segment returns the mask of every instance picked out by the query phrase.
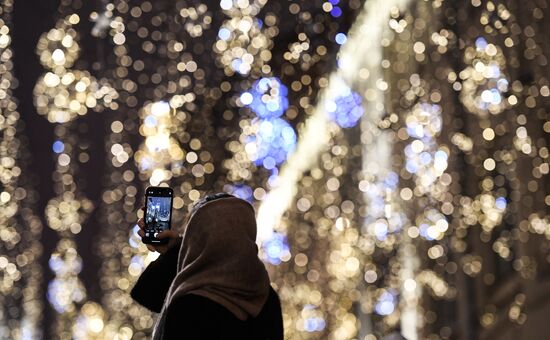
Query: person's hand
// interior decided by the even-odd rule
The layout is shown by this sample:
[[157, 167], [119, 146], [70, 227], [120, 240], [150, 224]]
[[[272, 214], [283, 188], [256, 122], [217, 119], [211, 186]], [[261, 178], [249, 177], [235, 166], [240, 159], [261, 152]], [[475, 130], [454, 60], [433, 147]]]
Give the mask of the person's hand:
[[[147, 248], [151, 251], [155, 251], [164, 254], [167, 250], [176, 245], [179, 241], [179, 235], [175, 231], [171, 230], [166, 230], [156, 235], [156, 239], [164, 239], [168, 238], [169, 240], [167, 244], [146, 244]], [[144, 231], [145, 225], [144, 218], [138, 219], [137, 224], [139, 227], [138, 235], [142, 238], [146, 235]], [[143, 206], [140, 210], [146, 210]]]

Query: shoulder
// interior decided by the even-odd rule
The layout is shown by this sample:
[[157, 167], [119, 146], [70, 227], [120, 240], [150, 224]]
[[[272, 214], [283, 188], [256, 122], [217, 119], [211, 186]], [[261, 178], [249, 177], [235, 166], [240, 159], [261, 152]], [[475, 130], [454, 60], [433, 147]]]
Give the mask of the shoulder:
[[190, 339], [199, 338], [216, 339], [215, 334], [210, 334], [213, 329], [209, 326], [213, 321], [210, 316], [210, 312], [208, 306], [208, 301], [204, 301], [205, 299], [199, 296], [188, 294], [173, 300], [168, 306], [166, 312], [166, 318], [164, 324], [163, 339], [177, 339], [181, 338], [183, 330], [186, 337]]
[[283, 324], [281, 307], [279, 298], [276, 292], [271, 287], [270, 289], [269, 296], [260, 313], [257, 317], [250, 320], [253, 329], [253, 333], [259, 335], [255, 338], [278, 340], [282, 340], [284, 336]]
[[164, 329], [165, 338], [170, 339], [179, 339], [172, 336], [181, 336], [181, 333], [184, 329], [186, 337], [190, 339], [224, 339], [224, 333], [233, 334], [240, 334], [241, 322], [230, 312], [222, 306], [204, 297], [192, 294], [186, 294], [173, 300], [167, 308]]
[[222, 306], [215, 302], [207, 298], [198, 295], [192, 294], [186, 294], [176, 298], [172, 302], [168, 307], [167, 312], [175, 312], [178, 314], [184, 314], [191, 313], [195, 315], [200, 314], [205, 314], [212, 315], [212, 313], [232, 314]]
[[240, 322], [231, 312], [221, 305], [207, 298], [197, 295], [191, 294], [187, 294], [174, 299], [167, 308], [167, 321], [171, 319], [176, 321], [181, 324], [182, 320], [195, 326], [199, 326], [205, 323], [211, 324], [216, 323], [230, 324], [231, 323]]

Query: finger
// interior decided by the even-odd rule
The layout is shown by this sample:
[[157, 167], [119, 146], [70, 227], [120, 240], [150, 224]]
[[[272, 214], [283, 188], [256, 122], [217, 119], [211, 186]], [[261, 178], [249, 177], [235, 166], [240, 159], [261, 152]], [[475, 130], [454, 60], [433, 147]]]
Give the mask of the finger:
[[145, 227], [145, 223], [143, 218], [139, 218], [141, 219], [138, 219], [137, 224], [140, 227], [138, 228], [144, 229]]
[[177, 238], [178, 236], [174, 231], [170, 230], [165, 230], [156, 235], [157, 240], [158, 239], [173, 238]]
[[156, 248], [150, 245], [147, 245], [148, 250], [152, 252], [158, 251], [155, 249]]
[[145, 234], [145, 233], [141, 228], [138, 232], [138, 235], [143, 238]]
[[138, 209], [137, 214], [138, 218], [140, 216], [143, 216], [145, 212], [145, 207], [140, 207], [142, 208]]

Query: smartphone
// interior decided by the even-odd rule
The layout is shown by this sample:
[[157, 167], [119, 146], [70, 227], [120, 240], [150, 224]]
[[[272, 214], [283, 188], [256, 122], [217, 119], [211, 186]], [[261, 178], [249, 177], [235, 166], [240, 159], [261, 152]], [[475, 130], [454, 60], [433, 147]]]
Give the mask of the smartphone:
[[173, 196], [173, 189], [166, 187], [149, 187], [146, 189], [145, 202], [145, 226], [144, 230], [145, 234], [142, 240], [144, 243], [153, 244], [166, 244], [169, 240], [168, 238], [162, 239], [157, 239], [156, 235], [165, 230], [169, 230], [171, 227], [171, 219]]

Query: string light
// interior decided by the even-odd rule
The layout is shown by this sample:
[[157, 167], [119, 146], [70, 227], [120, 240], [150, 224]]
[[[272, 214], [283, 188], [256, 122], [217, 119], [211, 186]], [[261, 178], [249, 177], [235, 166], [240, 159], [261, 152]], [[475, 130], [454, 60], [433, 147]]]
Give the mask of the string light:
[[76, 13], [58, 21], [57, 26], [41, 36], [37, 45], [37, 50], [42, 64], [48, 71], [37, 82], [34, 90], [35, 98], [35, 105], [39, 113], [46, 116], [51, 123], [64, 123], [74, 119], [78, 116], [86, 114], [89, 108], [96, 110], [101, 110], [105, 107], [116, 109], [118, 105], [112, 101], [118, 96], [111, 86], [104, 81], [99, 81], [88, 72], [70, 69], [78, 58], [80, 53], [80, 48], [78, 44], [78, 35], [72, 26], [79, 23], [80, 17]]
[[37, 194], [32, 185], [32, 178], [25, 173], [30, 166], [29, 161], [28, 141], [24, 135], [17, 102], [13, 96], [14, 89], [17, 85], [17, 80], [14, 76], [14, 57], [12, 47], [12, 22], [13, 1], [6, 1], [1, 5], [0, 20], [0, 165], [0, 303], [0, 334], [7, 338], [41, 338], [42, 309], [43, 305], [41, 288], [43, 277], [43, 271], [38, 260], [42, 253], [42, 246], [39, 242], [42, 230], [42, 223], [36, 212]]
[[[225, 190], [249, 201], [258, 208], [258, 247], [282, 301], [286, 339], [377, 339], [398, 330], [409, 339], [428, 338], [447, 339], [479, 329], [493, 337], [504, 322], [521, 326], [530, 319], [529, 294], [519, 286], [506, 302], [493, 301], [489, 292], [503, 292], [503, 281], [535, 284], [548, 269], [549, 199], [544, 182], [549, 171], [548, 132], [548, 47], [544, 40], [544, 10], [538, 2], [528, 1], [519, 8], [508, 4], [474, 0], [460, 6], [445, 2], [330, 0], [281, 2], [230, 0], [210, 2], [108, 1], [100, 11], [86, 14], [79, 1], [62, 1], [55, 27], [41, 35], [36, 48], [44, 70], [34, 89], [36, 111], [56, 126], [51, 148], [56, 167], [53, 176], [54, 194], [44, 210], [46, 223], [61, 238], [47, 262], [54, 274], [46, 295], [54, 314], [52, 325], [41, 325], [40, 229], [39, 218], [31, 211], [37, 196], [27, 184], [25, 149], [14, 101], [10, 28], [12, 1], [2, 5], [0, 32], [0, 104], [2, 108], [0, 158], [0, 219], [2, 294], [4, 307], [0, 327], [16, 339], [40, 337], [39, 327], [51, 327], [56, 338], [97, 339], [148, 339], [156, 316], [133, 302], [128, 293], [143, 270], [156, 257], [140, 241], [135, 224], [145, 186], [168, 185], [175, 189], [173, 225], [178, 228], [190, 205], [207, 192]], [[78, 184], [79, 163], [85, 163], [93, 156], [80, 140], [79, 117], [100, 111], [92, 117], [105, 120], [104, 168], [99, 202], [91, 202]], [[80, 254], [77, 237], [96, 206], [99, 235], [92, 254], [101, 260], [96, 295], [83, 286], [87, 258]], [[486, 299], [464, 300], [458, 291], [467, 297], [474, 285]], [[468, 320], [447, 316], [459, 306], [467, 310]], [[92, 40], [101, 54], [81, 54]]]

